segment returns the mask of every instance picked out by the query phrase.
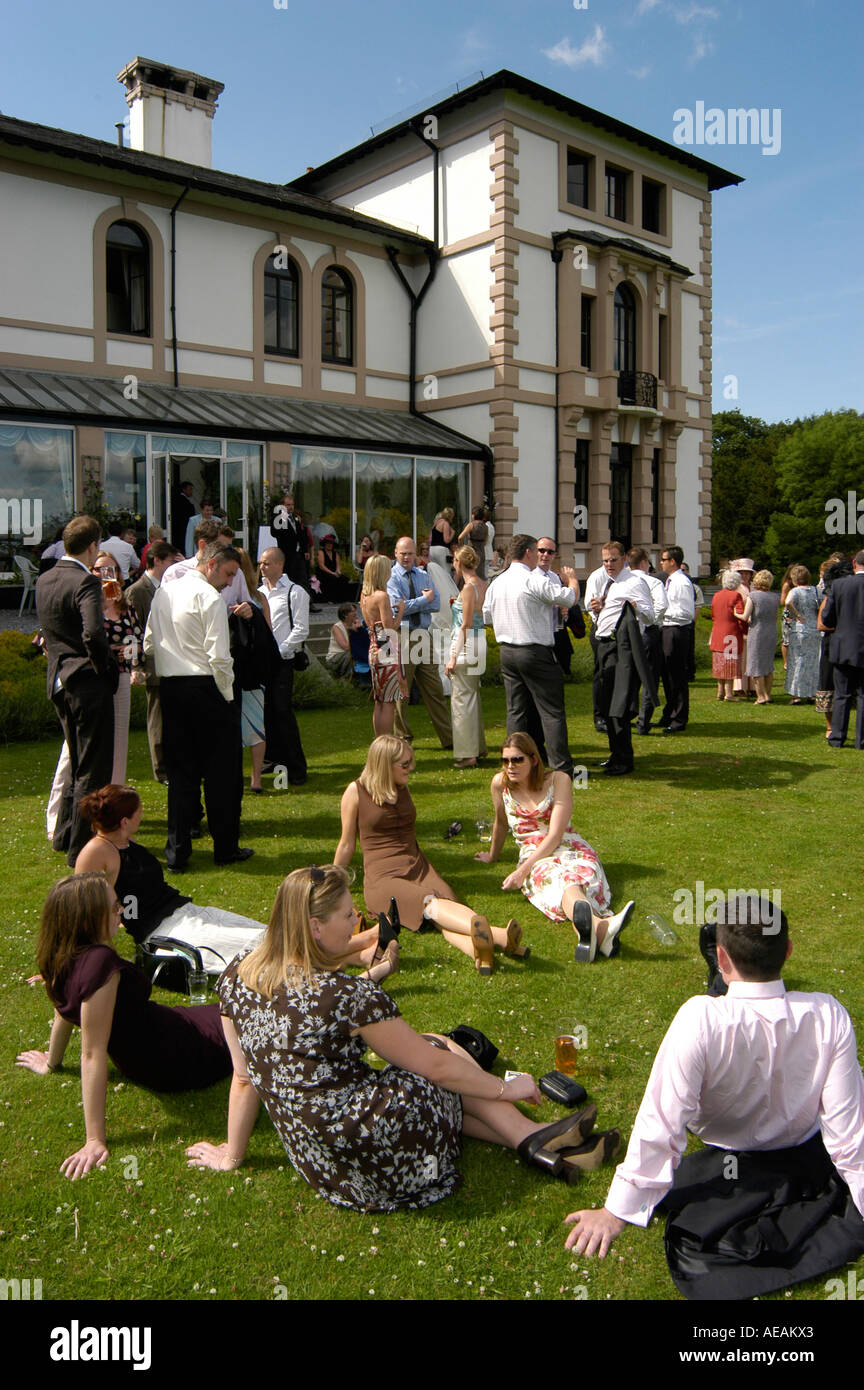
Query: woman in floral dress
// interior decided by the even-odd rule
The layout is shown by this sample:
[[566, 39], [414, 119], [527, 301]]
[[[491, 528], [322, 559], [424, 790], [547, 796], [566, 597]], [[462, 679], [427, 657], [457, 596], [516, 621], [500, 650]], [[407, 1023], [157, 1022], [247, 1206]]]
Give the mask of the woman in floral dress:
[[[186, 1152], [192, 1166], [231, 1171], [242, 1163], [261, 1099], [295, 1168], [316, 1191], [334, 1205], [368, 1211], [421, 1208], [450, 1195], [460, 1182], [457, 1166], [463, 1133], [516, 1149], [525, 1160], [555, 1175], [561, 1171], [560, 1149], [582, 1144], [597, 1111], [595, 1106], [547, 1126], [529, 1120], [509, 1102], [541, 1100], [533, 1077], [521, 1073], [507, 1082], [480, 1069], [454, 1042], [437, 1035], [419, 1036], [401, 1017], [397, 1005], [375, 982], [345, 975], [340, 966], [350, 948], [355, 914], [345, 870], [332, 866], [293, 871], [280, 886], [263, 944], [230, 964], [219, 984], [225, 1035], [234, 1063], [226, 1144], [195, 1143]], [[376, 1072], [362, 1059], [368, 1046], [391, 1065]]]
[[785, 602], [785, 608], [791, 619], [788, 642], [789, 650], [786, 678], [786, 690], [792, 697], [791, 704], [797, 704], [814, 700], [819, 684], [819, 663], [821, 638], [817, 625], [820, 603], [816, 588], [810, 584], [810, 573], [804, 565], [794, 566], [790, 576], [792, 585]]
[[519, 847], [519, 864], [502, 882], [503, 891], [520, 889], [536, 908], [554, 921], [571, 921], [579, 939], [575, 952], [576, 961], [592, 962], [598, 950], [605, 956], [618, 955], [620, 934], [632, 913], [634, 903], [629, 901], [618, 915], [610, 914], [611, 891], [596, 851], [572, 829], [573, 791], [569, 775], [545, 769], [533, 738], [523, 732], [510, 733], [502, 750], [502, 771], [494, 775], [491, 788], [495, 817], [491, 849], [474, 855], [479, 862], [491, 863], [498, 859], [510, 827]]

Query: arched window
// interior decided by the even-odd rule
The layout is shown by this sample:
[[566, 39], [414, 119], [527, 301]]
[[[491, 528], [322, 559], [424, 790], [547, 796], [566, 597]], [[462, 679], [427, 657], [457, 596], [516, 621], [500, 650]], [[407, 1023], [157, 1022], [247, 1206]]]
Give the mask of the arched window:
[[118, 221], [109, 226], [106, 238], [106, 300], [108, 332], [150, 336], [150, 243], [142, 230], [130, 222]]
[[353, 362], [354, 312], [354, 290], [350, 277], [343, 271], [331, 266], [324, 273], [322, 280], [322, 361], [349, 365]]
[[267, 259], [264, 275], [264, 351], [289, 356], [299, 356], [300, 332], [300, 278], [297, 266], [283, 251], [278, 251]]
[[633, 373], [636, 369], [636, 314], [635, 299], [632, 289], [625, 283], [621, 283], [616, 290], [614, 298], [614, 341], [615, 347], [614, 370], [618, 372]]

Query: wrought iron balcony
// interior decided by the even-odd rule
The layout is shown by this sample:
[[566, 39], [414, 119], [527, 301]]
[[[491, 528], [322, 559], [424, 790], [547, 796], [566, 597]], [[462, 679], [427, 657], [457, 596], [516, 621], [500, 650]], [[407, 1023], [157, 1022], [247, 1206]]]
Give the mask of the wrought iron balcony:
[[644, 372], [620, 372], [618, 376], [618, 395], [620, 403], [655, 409], [657, 408], [657, 379], [654, 375]]

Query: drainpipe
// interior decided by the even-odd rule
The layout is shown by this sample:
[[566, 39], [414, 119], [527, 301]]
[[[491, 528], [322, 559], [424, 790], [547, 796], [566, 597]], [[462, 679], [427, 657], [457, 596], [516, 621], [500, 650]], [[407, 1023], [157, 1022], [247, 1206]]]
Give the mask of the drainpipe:
[[170, 306], [172, 337], [173, 381], [175, 387], [179, 385], [178, 372], [178, 358], [176, 308], [176, 211], [188, 193], [190, 187], [188, 184], [170, 209], [170, 287], [171, 291]]
[[555, 267], [554, 281], [555, 285], [554, 323], [555, 341], [555, 382], [554, 459], [555, 519], [555, 534], [557, 538], [560, 503], [559, 489], [560, 475], [560, 451], [559, 447], [560, 435], [560, 347], [559, 318], [559, 290], [560, 266], [563, 256], [561, 248], [556, 243], [550, 253]]
[[435, 277], [440, 256], [440, 148], [419, 129], [415, 129], [414, 133], [433, 153], [433, 250], [427, 252], [428, 272], [419, 292], [415, 292], [398, 263], [398, 252], [392, 247], [385, 248], [391, 264], [407, 293], [411, 305], [409, 319], [409, 411], [412, 415], [419, 416], [415, 400], [415, 389], [417, 350], [418, 311]]

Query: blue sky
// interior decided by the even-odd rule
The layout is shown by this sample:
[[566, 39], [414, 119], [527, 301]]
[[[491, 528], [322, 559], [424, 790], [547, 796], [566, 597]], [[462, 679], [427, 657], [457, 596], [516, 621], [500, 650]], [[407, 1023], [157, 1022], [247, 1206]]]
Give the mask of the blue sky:
[[[594, 0], [577, 9], [572, 0], [452, 0], [314, 4], [293, 0], [277, 10], [272, 0], [149, 0], [145, 6], [116, 0], [80, 0], [74, 5], [49, 2], [6, 11], [0, 69], [0, 107], [2, 113], [111, 140], [127, 109], [115, 74], [137, 53], [195, 70], [226, 83], [214, 126], [214, 165], [270, 181], [284, 181], [363, 139], [377, 125], [475, 73], [509, 68], [670, 141], [677, 109], [748, 107], [781, 112], [779, 152], [765, 156], [760, 146], [710, 144], [693, 151], [744, 176], [747, 182], [714, 195], [714, 409], [735, 407], [771, 421], [845, 407], [862, 408], [864, 275], [862, 256], [864, 160], [861, 54], [864, 50], [864, 9], [859, 0]], [[737, 377], [737, 399], [723, 398], [723, 381]]]

